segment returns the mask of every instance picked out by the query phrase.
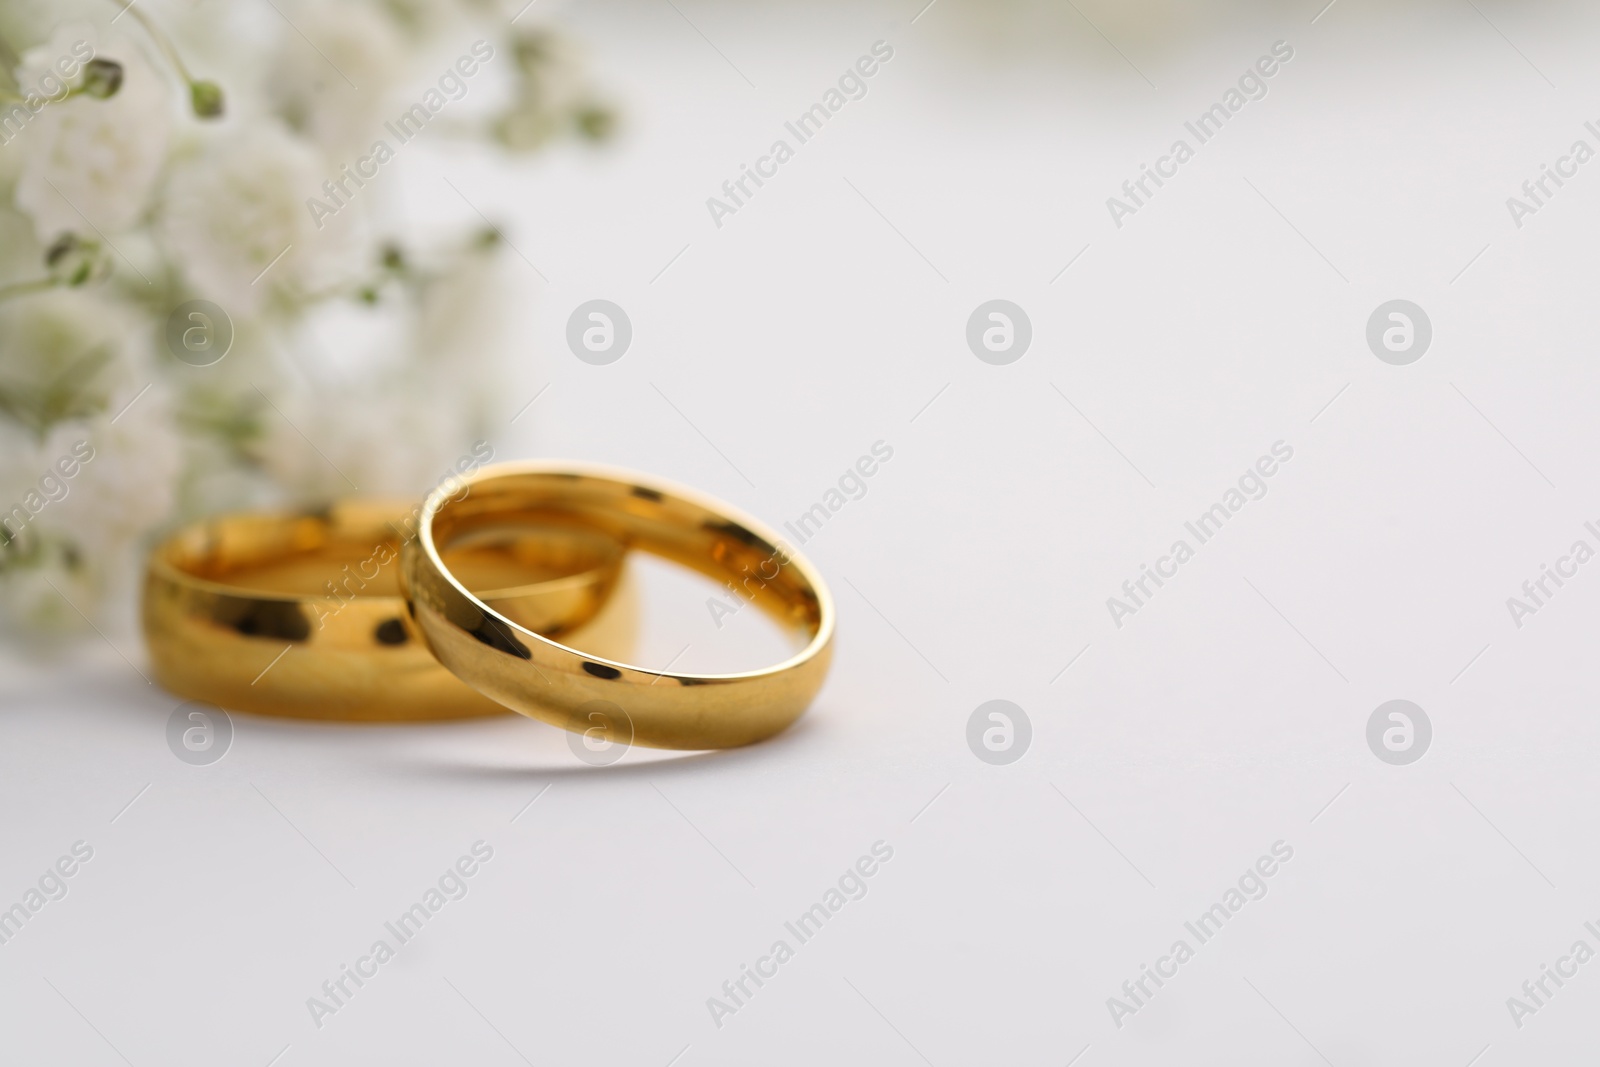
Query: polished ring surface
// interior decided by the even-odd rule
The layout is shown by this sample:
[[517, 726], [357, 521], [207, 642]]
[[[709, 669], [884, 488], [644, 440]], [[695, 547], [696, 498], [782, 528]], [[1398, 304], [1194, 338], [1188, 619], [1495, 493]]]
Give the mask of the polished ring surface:
[[[386, 500], [350, 500], [313, 513], [233, 515], [210, 519], [180, 530], [152, 553], [146, 572], [142, 608], [144, 633], [157, 680], [175, 694], [237, 710], [290, 717], [361, 721], [414, 721], [500, 714], [508, 710], [457, 679], [434, 658], [409, 624], [398, 588], [398, 553], [415, 535], [418, 505]], [[514, 536], [463, 547], [450, 562], [487, 601], [532, 630], [558, 634], [587, 622], [606, 601], [620, 571], [625, 549], [616, 539], [589, 529], [525, 527]]]
[[[670, 749], [712, 749], [745, 745], [780, 733], [804, 712], [822, 684], [830, 662], [834, 624], [833, 602], [817, 571], [762, 524], [709, 497], [671, 483], [612, 468], [556, 462], [526, 462], [485, 467], [466, 478], [469, 491], [456, 500], [437, 492], [424, 503], [417, 536], [402, 552], [402, 589], [416, 623], [440, 661], [474, 688], [526, 715], [600, 740]], [[649, 670], [591, 655], [532, 632], [469, 591], [446, 563], [452, 546], [528, 525], [563, 522], [597, 529], [627, 544], [682, 564], [742, 593], [795, 635], [804, 646], [789, 659], [771, 668], [740, 673], [699, 674]]]

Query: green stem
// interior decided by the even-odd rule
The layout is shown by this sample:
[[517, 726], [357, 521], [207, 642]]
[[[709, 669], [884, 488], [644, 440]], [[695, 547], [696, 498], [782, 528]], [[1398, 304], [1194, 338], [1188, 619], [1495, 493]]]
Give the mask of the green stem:
[[134, 17], [146, 30], [185, 82], [192, 86], [196, 79], [189, 72], [175, 48], [165, 34], [131, 2], [122, 10]]
[[224, 113], [225, 95], [219, 86], [212, 81], [196, 79], [183, 62], [177, 50], [169, 38], [141, 11], [134, 7], [135, 0], [131, 0], [121, 9], [125, 13], [131, 13], [155, 43], [166, 59], [185, 83], [189, 91], [191, 109], [195, 116], [202, 119], [217, 119]]
[[59, 284], [55, 278], [43, 278], [26, 282], [16, 283], [6, 286], [0, 286], [0, 300], [4, 300], [33, 293], [44, 291], [54, 288]]
[[[86, 95], [87, 89], [82, 85], [69, 89], [60, 96], [45, 96], [39, 97], [48, 103], [60, 103], [77, 96]], [[28, 98], [0, 88], [0, 101], [8, 101], [22, 104], [26, 104]]]

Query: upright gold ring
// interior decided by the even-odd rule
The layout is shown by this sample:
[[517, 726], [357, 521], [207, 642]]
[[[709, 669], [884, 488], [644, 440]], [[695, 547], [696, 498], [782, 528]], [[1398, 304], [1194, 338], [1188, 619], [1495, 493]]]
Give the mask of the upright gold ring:
[[[432, 656], [409, 623], [398, 589], [398, 553], [416, 535], [417, 505], [387, 500], [351, 500], [311, 513], [234, 515], [203, 521], [179, 531], [152, 553], [146, 572], [142, 605], [143, 626], [156, 680], [179, 696], [255, 713], [334, 720], [411, 721], [501, 714], [508, 710], [456, 678]], [[615, 537], [566, 525], [548, 529], [525, 527], [510, 536], [462, 547], [450, 556], [452, 566], [489, 604], [533, 631], [560, 634], [589, 620], [607, 600], [619, 573], [625, 549]]]
[[[436, 491], [423, 503], [416, 536], [402, 551], [401, 587], [414, 621], [441, 662], [471, 686], [523, 714], [603, 741], [676, 749], [716, 749], [749, 744], [781, 732], [803, 713], [821, 686], [830, 662], [835, 615], [832, 599], [816, 569], [763, 524], [714, 499], [664, 481], [613, 468], [552, 462], [526, 462], [485, 467], [466, 477], [468, 491], [456, 498]], [[764, 670], [727, 674], [698, 674], [651, 670], [594, 656], [537, 633], [472, 592], [448, 563], [448, 552], [483, 538], [498, 539], [519, 528], [565, 524], [598, 530], [623, 543], [676, 561], [727, 585], [794, 632], [804, 644], [790, 659]]]

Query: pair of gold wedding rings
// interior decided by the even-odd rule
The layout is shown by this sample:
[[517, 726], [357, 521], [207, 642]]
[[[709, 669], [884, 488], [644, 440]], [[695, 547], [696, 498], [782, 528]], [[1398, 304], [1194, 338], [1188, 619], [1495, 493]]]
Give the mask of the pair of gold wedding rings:
[[[179, 696], [248, 712], [330, 720], [411, 721], [468, 717], [513, 710], [606, 743], [695, 750], [736, 747], [777, 735], [805, 711], [823, 682], [831, 657], [835, 608], [816, 569], [762, 523], [693, 490], [623, 470], [571, 463], [525, 462], [485, 466], [439, 486], [420, 504], [353, 499], [313, 513], [224, 515], [181, 530], [153, 552], [147, 571], [141, 612], [156, 679]], [[627, 552], [635, 547], [689, 567], [760, 607], [793, 635], [799, 651], [775, 667], [739, 673], [703, 674], [653, 670], [587, 653], [558, 640], [594, 617], [614, 591]]]

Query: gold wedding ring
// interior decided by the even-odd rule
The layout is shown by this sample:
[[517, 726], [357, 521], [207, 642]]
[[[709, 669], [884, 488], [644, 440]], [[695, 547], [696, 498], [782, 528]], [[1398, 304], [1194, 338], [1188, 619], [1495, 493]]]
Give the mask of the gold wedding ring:
[[[201, 522], [180, 531], [153, 553], [146, 572], [142, 609], [144, 629], [157, 681], [178, 695], [237, 710], [304, 718], [376, 721], [443, 719], [504, 713], [507, 709], [456, 678], [433, 657], [408, 622], [398, 587], [398, 553], [415, 535], [419, 509], [412, 503], [356, 499], [313, 513], [235, 515]], [[591, 619], [608, 597], [620, 571], [625, 549], [616, 537], [567, 523], [550, 529], [527, 524], [498, 538], [479, 538], [446, 556], [459, 579], [522, 631], [559, 635]]]
[[[416, 536], [402, 549], [401, 584], [414, 621], [441, 663], [475, 689], [524, 714], [598, 740], [673, 749], [716, 749], [753, 743], [782, 731], [803, 713], [822, 684], [830, 662], [834, 623], [833, 602], [817, 571], [764, 525], [709, 497], [669, 483], [612, 468], [549, 462], [528, 462], [483, 467], [464, 478], [467, 490], [456, 497], [437, 490], [423, 503]], [[727, 674], [697, 674], [650, 670], [590, 655], [537, 632], [472, 589], [466, 574], [453, 567], [452, 553], [482, 541], [492, 543], [523, 530], [554, 527], [599, 531], [632, 548], [642, 549], [690, 567], [755, 603], [794, 634], [803, 647], [788, 660], [764, 670]]]

